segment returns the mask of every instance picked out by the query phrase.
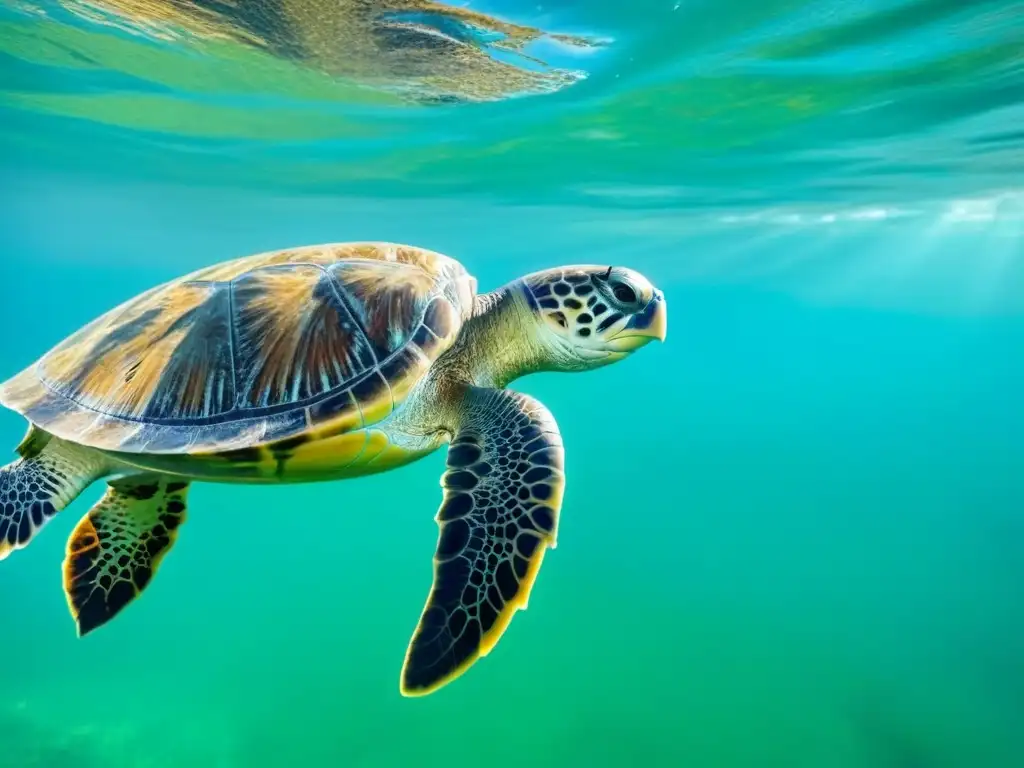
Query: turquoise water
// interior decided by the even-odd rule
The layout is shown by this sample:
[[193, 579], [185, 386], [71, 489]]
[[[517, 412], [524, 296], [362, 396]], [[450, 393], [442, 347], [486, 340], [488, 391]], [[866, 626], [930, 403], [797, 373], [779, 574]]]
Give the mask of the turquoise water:
[[[547, 556], [531, 598], [494, 651], [452, 684], [425, 699], [401, 698], [397, 676], [429, 585], [443, 451], [395, 473], [333, 483], [275, 487], [196, 485], [179, 541], [144, 596], [101, 631], [77, 640], [59, 581], [66, 536], [103, 490], [95, 484], [24, 549], [0, 563], [0, 766], [154, 766], [693, 766], [701, 768], [1013, 768], [1024, 764], [1024, 356], [1024, 58], [1024, 18], [1014, 2], [744, 2], [528, 3], [505, 0], [470, 7], [523, 26], [528, 62], [487, 25], [427, 19], [451, 41], [409, 60], [363, 17], [305, 4], [316, 28], [377, 36], [377, 48], [337, 50], [296, 23], [253, 43], [231, 20], [191, 22], [180, 13], [158, 31], [73, 4], [10, 2], [0, 13], [0, 322], [6, 329], [0, 379], [13, 375], [90, 319], [153, 285], [226, 258], [299, 244], [364, 239], [410, 242], [458, 257], [488, 290], [531, 270], [575, 262], [619, 263], [641, 271], [666, 292], [669, 338], [622, 363], [583, 375], [535, 375], [512, 384], [548, 405], [563, 431], [568, 479], [557, 548]], [[0, 434], [14, 452], [25, 422], [4, 410]], [[424, 24], [422, 4], [393, 2], [388, 13]], [[569, 46], [544, 33], [576, 35]]]

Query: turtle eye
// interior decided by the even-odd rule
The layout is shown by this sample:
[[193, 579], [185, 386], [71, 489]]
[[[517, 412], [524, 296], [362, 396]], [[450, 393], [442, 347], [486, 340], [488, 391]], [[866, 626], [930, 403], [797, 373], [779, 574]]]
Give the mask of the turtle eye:
[[598, 273], [594, 275], [600, 290], [617, 305], [623, 310], [633, 310], [640, 301], [638, 291], [626, 280], [621, 276], [612, 277], [612, 270], [610, 266], [606, 272]]
[[624, 283], [620, 283], [610, 290], [613, 295], [614, 293], [615, 298], [626, 304], [631, 304], [637, 300], [637, 292], [635, 291]]
[[637, 295], [634, 289], [624, 283], [616, 283], [612, 288], [613, 295], [617, 301], [627, 305], [634, 304], [637, 300]]

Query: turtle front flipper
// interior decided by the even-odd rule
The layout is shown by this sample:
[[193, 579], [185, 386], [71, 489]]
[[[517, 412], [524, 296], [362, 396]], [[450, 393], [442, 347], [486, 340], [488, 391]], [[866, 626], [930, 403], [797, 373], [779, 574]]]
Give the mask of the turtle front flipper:
[[440, 530], [434, 564], [434, 584], [406, 654], [400, 690], [406, 697], [430, 694], [462, 674], [480, 657], [490, 652], [503, 634], [516, 610], [525, 607], [547, 546], [554, 547], [564, 484], [562, 443], [558, 427], [546, 408], [531, 397], [507, 391], [469, 388], [462, 410], [459, 427], [448, 452], [446, 472], [443, 476], [444, 498], [436, 517]]
[[25, 547], [55, 515], [73, 501], [86, 487], [110, 471], [109, 461], [99, 452], [58, 439], [32, 426], [17, 450], [21, 458], [12, 463], [0, 468], [0, 560], [4, 559], [13, 551]]
[[177, 538], [177, 530], [186, 516], [185, 499], [189, 485], [187, 481], [147, 473], [110, 482], [104, 496], [79, 522], [68, 540], [63, 570], [65, 591], [70, 611], [76, 621], [79, 635], [83, 636], [112, 619], [144, 590], [154, 576], [161, 561]]

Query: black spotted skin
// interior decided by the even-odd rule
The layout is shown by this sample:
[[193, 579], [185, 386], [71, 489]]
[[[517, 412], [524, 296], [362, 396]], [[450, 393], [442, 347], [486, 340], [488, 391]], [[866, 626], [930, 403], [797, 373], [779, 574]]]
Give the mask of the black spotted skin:
[[[592, 267], [578, 267], [559, 270], [549, 270], [526, 277], [523, 281], [524, 294], [529, 306], [551, 324], [579, 339], [588, 339], [617, 325], [625, 327], [629, 321], [626, 312], [616, 310], [609, 315], [607, 302], [612, 299], [619, 301], [630, 297], [621, 293], [624, 287], [612, 281], [611, 270], [605, 273]], [[616, 299], [616, 288], [621, 292]]]
[[449, 448], [446, 472], [443, 477], [444, 498], [436, 518], [440, 529], [434, 565], [434, 584], [409, 648], [402, 674], [401, 689], [406, 696], [427, 695], [462, 674], [479, 657], [487, 654], [497, 643], [517, 609], [524, 608], [546, 549], [555, 545], [564, 484], [564, 456], [559, 430], [548, 410], [533, 398], [509, 391], [471, 388], [467, 394], [463, 421]]

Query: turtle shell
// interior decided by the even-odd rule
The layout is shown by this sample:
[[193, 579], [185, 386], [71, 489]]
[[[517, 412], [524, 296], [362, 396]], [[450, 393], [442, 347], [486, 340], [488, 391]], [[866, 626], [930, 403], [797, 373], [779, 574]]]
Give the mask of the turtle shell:
[[472, 308], [476, 282], [456, 260], [424, 249], [387, 243], [351, 243], [307, 247], [256, 255], [207, 268], [156, 288], [112, 310], [64, 341], [19, 375], [0, 386], [0, 402], [56, 436], [105, 450], [173, 454], [230, 450], [266, 444], [313, 431], [337, 434], [370, 426], [391, 414], [437, 357], [452, 344]]

